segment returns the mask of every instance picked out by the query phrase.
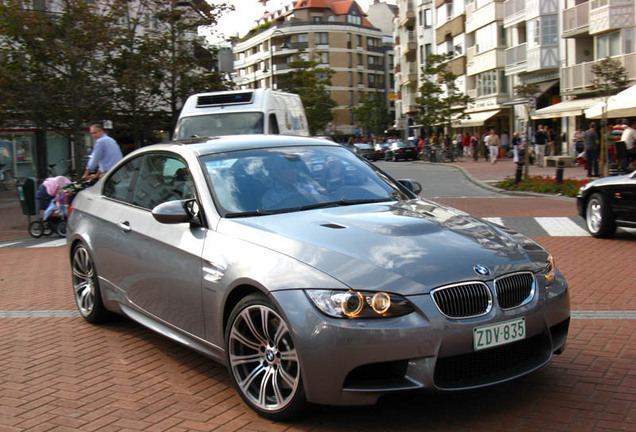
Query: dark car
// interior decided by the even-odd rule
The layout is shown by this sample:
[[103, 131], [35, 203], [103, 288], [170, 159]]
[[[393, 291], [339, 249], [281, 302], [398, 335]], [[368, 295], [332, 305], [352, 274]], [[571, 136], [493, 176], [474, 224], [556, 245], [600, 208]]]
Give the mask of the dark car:
[[383, 142], [381, 143], [377, 143], [374, 145], [374, 149], [376, 156], [376, 160], [384, 160], [386, 151], [389, 149], [390, 145], [389, 143]]
[[418, 155], [418, 149], [413, 143], [409, 142], [402, 142], [398, 141], [398, 142], [391, 143], [390, 147], [385, 151], [385, 160], [397, 161], [400, 160], [416, 160]]
[[610, 237], [614, 234], [618, 226], [636, 228], [636, 171], [627, 175], [608, 177], [591, 182], [581, 188], [577, 197], [577, 206], [579, 215], [585, 219], [588, 231], [595, 237], [603, 238]]
[[377, 159], [376, 153], [373, 145], [368, 143], [354, 143], [354, 153], [355, 153], [367, 159], [372, 161], [376, 161]]

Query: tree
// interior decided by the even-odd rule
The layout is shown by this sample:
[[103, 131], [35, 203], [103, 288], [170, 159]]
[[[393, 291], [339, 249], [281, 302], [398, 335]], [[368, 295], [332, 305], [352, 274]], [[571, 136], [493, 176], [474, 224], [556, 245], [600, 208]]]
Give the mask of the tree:
[[465, 112], [466, 106], [472, 102], [472, 98], [460, 92], [457, 83], [458, 76], [452, 71], [448, 61], [453, 57], [452, 53], [445, 54], [429, 54], [426, 58], [422, 73], [422, 84], [419, 89], [420, 96], [416, 99], [421, 123], [432, 126], [441, 124], [445, 125], [447, 131], [450, 135], [453, 121], [469, 117]]
[[324, 130], [327, 124], [333, 120], [333, 114], [332, 109], [338, 105], [330, 96], [327, 87], [331, 85], [331, 78], [335, 71], [329, 68], [319, 67], [319, 63], [311, 58], [306, 59], [302, 53], [294, 60], [289, 62], [289, 66], [294, 69], [285, 75], [285, 79], [282, 87], [285, 91], [298, 94], [302, 101], [308, 120], [308, 128], [311, 135], [316, 135], [320, 131]]
[[354, 113], [365, 131], [376, 136], [382, 135], [392, 122], [392, 118], [387, 108], [384, 92], [376, 92], [368, 96], [362, 105], [354, 109]]
[[530, 113], [536, 102], [536, 98], [540, 93], [540, 86], [535, 83], [522, 83], [514, 86], [515, 95], [520, 98], [526, 100], [525, 106], [526, 112], [526, 136], [524, 148], [524, 177], [529, 177], [529, 164], [530, 160], [529, 158], [530, 154], [529, 150], [531, 141], [531, 136], [529, 135], [530, 129]]
[[7, 0], [0, 3], [0, 33], [2, 37], [2, 56], [7, 68], [3, 70], [4, 77], [0, 82], [2, 95], [12, 101], [10, 109], [1, 113], [4, 121], [13, 121], [17, 118], [27, 119], [41, 130], [54, 129], [65, 135], [74, 147], [77, 168], [81, 156], [79, 132], [86, 119], [98, 117], [109, 107], [105, 89], [99, 77], [100, 73], [99, 59], [104, 48], [110, 39], [112, 23], [108, 8], [98, 11], [83, 1], [60, 0], [54, 12], [42, 10], [34, 0]]
[[[620, 92], [628, 87], [629, 83], [627, 72], [625, 68], [621, 65], [619, 61], [608, 57], [599, 61], [592, 65], [591, 71], [595, 76], [592, 81], [592, 88], [603, 97], [605, 106], [609, 97]], [[601, 122], [600, 135], [600, 141], [601, 145], [600, 152], [601, 157], [600, 166], [601, 176], [607, 176], [608, 172], [608, 149], [604, 134], [607, 129], [607, 119], [606, 110], [603, 109]]]

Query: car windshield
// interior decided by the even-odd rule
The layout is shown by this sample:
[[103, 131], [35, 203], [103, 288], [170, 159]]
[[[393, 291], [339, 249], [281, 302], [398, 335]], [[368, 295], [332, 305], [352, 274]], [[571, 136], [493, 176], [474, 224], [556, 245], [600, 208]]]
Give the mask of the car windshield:
[[401, 148], [413, 148], [416, 146], [409, 142], [397, 142], [396, 145], [396, 147]]
[[243, 150], [202, 156], [201, 160], [218, 206], [225, 217], [254, 216], [327, 207], [400, 200], [411, 198], [384, 174], [358, 159], [355, 155], [341, 147], [303, 146], [294, 147]]
[[197, 137], [220, 136], [242, 134], [260, 134], [264, 133], [263, 126], [263, 114], [258, 112], [243, 112], [239, 113], [230, 113], [214, 114], [186, 117], [180, 119], [175, 130], [175, 139], [184, 139]]

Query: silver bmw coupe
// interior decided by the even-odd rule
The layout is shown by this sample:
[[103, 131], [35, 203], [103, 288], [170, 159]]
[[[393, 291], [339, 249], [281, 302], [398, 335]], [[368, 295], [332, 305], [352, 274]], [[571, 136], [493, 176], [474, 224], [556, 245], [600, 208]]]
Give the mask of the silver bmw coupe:
[[226, 365], [240, 397], [261, 416], [281, 420], [300, 415], [311, 404], [350, 405], [373, 404], [383, 394], [420, 389], [452, 391], [481, 387], [514, 379], [541, 368], [565, 348], [570, 316], [568, 286], [549, 253], [530, 239], [461, 211], [418, 198], [421, 186], [413, 180], [397, 180], [336, 143], [307, 137], [245, 136], [210, 138], [145, 147], [128, 155], [93, 186], [80, 192], [72, 203], [67, 236], [75, 299], [83, 319], [94, 324], [119, 313]]

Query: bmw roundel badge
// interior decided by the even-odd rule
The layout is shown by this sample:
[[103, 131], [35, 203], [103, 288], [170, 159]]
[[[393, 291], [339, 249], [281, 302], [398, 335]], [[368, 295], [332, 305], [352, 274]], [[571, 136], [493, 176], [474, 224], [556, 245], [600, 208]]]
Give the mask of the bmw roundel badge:
[[476, 273], [483, 276], [491, 274], [488, 268], [484, 266], [480, 265], [477, 265], [473, 268]]

